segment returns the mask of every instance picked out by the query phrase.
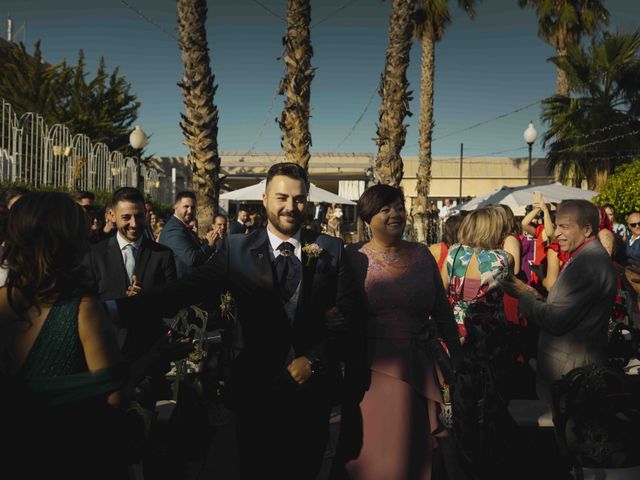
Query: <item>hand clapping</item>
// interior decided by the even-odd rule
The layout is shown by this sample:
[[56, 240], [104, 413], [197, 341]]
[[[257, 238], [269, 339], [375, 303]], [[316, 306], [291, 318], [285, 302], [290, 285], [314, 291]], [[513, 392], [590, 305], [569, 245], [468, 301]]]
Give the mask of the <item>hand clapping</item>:
[[134, 296], [142, 292], [142, 286], [139, 282], [138, 284], [138, 279], [136, 275], [132, 275], [132, 283], [127, 289], [127, 296]]

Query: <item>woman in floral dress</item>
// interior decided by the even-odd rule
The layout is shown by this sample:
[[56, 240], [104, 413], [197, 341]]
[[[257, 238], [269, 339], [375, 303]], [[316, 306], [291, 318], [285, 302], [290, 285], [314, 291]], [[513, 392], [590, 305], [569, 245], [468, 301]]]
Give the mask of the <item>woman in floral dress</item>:
[[498, 281], [508, 275], [510, 266], [510, 255], [500, 248], [504, 239], [506, 227], [501, 213], [496, 210], [497, 206], [475, 210], [464, 219], [458, 235], [459, 243], [451, 247], [441, 273], [445, 287], [448, 291], [450, 300], [461, 337], [465, 339], [470, 335], [479, 334], [505, 322], [503, 303], [503, 293]]
[[503, 291], [498, 281], [507, 277], [513, 265], [513, 258], [501, 248], [508, 231], [504, 215], [494, 207], [486, 207], [474, 211], [465, 217], [459, 231], [459, 243], [451, 247], [441, 273], [463, 344], [465, 363], [458, 369], [453, 401], [454, 427], [462, 449], [474, 472], [483, 475], [493, 475], [500, 478], [500, 463], [508, 440], [501, 427], [508, 417], [505, 403], [501, 396], [501, 374], [510, 368], [512, 361], [510, 348], [515, 352], [518, 346], [509, 332], [503, 306]]

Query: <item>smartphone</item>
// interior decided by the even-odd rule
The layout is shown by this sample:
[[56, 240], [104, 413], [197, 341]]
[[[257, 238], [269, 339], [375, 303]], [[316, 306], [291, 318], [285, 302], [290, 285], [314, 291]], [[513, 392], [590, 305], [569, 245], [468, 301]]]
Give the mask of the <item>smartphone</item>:
[[540, 191], [534, 191], [533, 194], [533, 204], [536, 205], [542, 203], [542, 195]]

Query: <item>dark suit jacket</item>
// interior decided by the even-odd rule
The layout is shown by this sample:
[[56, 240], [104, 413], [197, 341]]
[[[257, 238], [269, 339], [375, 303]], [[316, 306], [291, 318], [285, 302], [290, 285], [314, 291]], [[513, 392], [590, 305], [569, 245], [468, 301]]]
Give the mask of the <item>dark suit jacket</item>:
[[179, 219], [172, 215], [166, 223], [160, 236], [159, 243], [171, 249], [174, 253], [178, 279], [189, 273], [193, 268], [202, 265], [215, 252], [207, 245], [203, 245], [188, 229]]
[[[267, 392], [273, 389], [276, 380], [286, 367], [289, 352], [292, 347], [296, 356], [316, 357], [325, 361], [330, 372], [312, 383], [330, 382], [338, 372], [331, 369], [338, 364], [325, 354], [325, 343], [328, 335], [327, 312], [337, 306], [347, 323], [357, 314], [355, 285], [341, 240], [303, 229], [301, 234], [302, 246], [317, 243], [323, 250], [319, 257], [309, 259], [304, 251], [302, 255], [303, 272], [299, 301], [294, 321], [288, 319], [274, 281], [274, 271], [270, 257], [270, 247], [266, 228], [247, 235], [232, 235], [225, 238], [222, 249], [204, 266], [194, 269], [191, 274], [157, 290], [117, 301], [121, 323], [125, 326], [151, 311], [154, 315], [171, 316], [180, 308], [197, 303], [212, 297], [217, 299], [222, 292], [230, 290], [238, 308], [238, 318], [243, 332], [244, 348], [235, 361], [232, 374], [235, 392], [241, 395], [248, 394], [253, 398], [255, 392]], [[325, 392], [324, 386], [318, 392]]]
[[573, 369], [591, 363], [606, 363], [607, 328], [609, 319], [612, 313], [617, 287], [617, 282], [610, 257], [597, 239], [586, 245], [573, 257], [560, 274], [557, 281], [551, 289], [546, 300], [541, 300], [528, 293], [522, 294], [519, 298], [519, 308], [526, 318], [540, 326], [537, 362], [537, 386], [538, 396], [547, 402], [551, 402], [551, 384]]
[[[325, 205], [321, 204], [319, 210], [317, 220], [321, 223], [326, 223], [326, 218], [327, 208]], [[315, 217], [316, 205], [312, 205], [310, 210], [310, 214], [314, 217]], [[313, 219], [316, 220], [315, 218]]]
[[236, 218], [235, 220], [231, 221], [229, 225], [229, 230], [230, 234], [243, 234], [247, 233], [248, 228], [246, 224], [241, 224]]
[[[122, 256], [116, 236], [113, 236], [93, 246], [84, 261], [88, 271], [90, 286], [95, 290], [102, 301], [113, 300], [125, 297], [128, 285], [128, 281]], [[144, 238], [137, 256], [134, 273], [137, 277], [144, 291], [156, 289], [160, 286], [176, 280], [176, 270], [173, 254], [170, 249]], [[132, 322], [127, 332], [118, 332], [126, 358], [136, 358], [148, 350], [159, 335], [163, 333], [162, 318], [159, 314], [147, 318], [145, 322]]]

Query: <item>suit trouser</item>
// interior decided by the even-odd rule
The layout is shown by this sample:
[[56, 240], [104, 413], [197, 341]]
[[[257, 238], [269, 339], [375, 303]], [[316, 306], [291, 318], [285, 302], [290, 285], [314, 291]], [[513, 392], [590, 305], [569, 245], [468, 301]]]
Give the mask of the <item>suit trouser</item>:
[[270, 393], [253, 391], [249, 402], [246, 394], [236, 407], [236, 414], [240, 479], [270, 478], [304, 480], [315, 479], [321, 467], [329, 432], [329, 420], [330, 406], [326, 393], [312, 388], [284, 392]]

